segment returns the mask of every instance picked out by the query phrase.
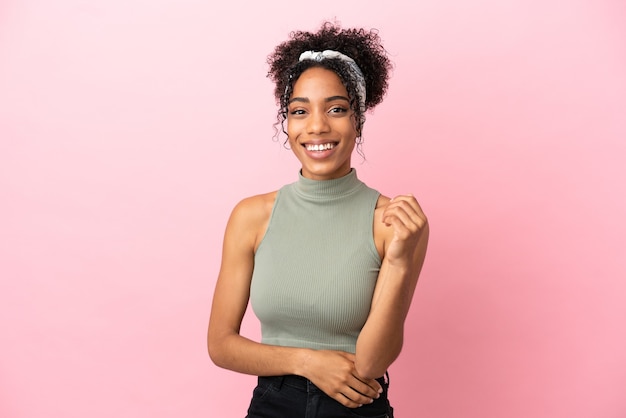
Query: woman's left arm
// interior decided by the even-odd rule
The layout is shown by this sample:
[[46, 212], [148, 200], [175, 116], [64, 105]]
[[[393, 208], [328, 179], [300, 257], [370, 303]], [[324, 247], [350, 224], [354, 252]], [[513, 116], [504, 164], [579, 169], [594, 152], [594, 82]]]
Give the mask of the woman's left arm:
[[375, 221], [374, 234], [382, 234], [384, 254], [368, 318], [357, 340], [355, 367], [358, 374], [364, 378], [377, 378], [383, 375], [400, 353], [403, 342], [404, 324], [426, 254], [429, 232], [428, 220], [413, 195], [401, 195], [390, 200]]

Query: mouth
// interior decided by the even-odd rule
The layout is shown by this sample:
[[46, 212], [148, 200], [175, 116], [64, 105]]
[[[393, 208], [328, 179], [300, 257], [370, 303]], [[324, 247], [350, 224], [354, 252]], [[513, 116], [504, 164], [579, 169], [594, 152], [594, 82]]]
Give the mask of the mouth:
[[334, 142], [327, 142], [329, 143], [317, 144], [303, 144], [303, 145], [307, 151], [317, 152], [321, 152], [333, 149], [338, 143]]

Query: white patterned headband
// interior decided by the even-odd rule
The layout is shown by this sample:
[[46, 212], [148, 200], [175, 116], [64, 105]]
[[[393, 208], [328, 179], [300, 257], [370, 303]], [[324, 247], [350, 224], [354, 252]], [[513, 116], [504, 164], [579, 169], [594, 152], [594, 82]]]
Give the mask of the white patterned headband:
[[355, 81], [361, 113], [364, 113], [366, 109], [365, 103], [366, 95], [366, 86], [364, 77], [362, 72], [356, 63], [353, 59], [340, 52], [332, 50], [325, 50], [321, 52], [317, 51], [306, 51], [301, 54], [298, 61], [308, 60], [319, 61], [336, 58], [348, 64], [348, 69], [351, 74], [354, 81]]

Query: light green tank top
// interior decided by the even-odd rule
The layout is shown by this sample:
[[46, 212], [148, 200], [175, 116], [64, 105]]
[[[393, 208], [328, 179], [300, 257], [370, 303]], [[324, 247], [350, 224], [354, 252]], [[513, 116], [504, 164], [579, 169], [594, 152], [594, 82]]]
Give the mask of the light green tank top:
[[373, 293], [381, 263], [373, 238], [373, 217], [379, 193], [360, 182], [354, 169], [348, 175], [338, 179], [323, 181], [311, 180], [300, 176], [298, 181], [285, 186], [278, 191], [266, 233], [256, 252], [251, 287], [251, 306], [262, 324], [262, 343], [284, 346], [340, 350], [354, 353], [357, 338], [368, 316]]

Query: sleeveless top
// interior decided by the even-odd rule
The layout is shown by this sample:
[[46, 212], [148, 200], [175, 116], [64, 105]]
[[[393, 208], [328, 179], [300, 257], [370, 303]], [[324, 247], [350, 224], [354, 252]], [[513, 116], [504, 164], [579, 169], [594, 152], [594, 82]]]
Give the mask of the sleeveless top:
[[379, 192], [367, 186], [357, 178], [356, 172], [353, 168], [348, 175], [338, 179], [319, 181], [305, 178], [300, 174], [298, 181], [283, 187], [278, 191], [266, 232], [255, 254], [250, 297], [251, 305], [261, 324], [263, 343], [274, 345], [355, 352], [356, 340], [368, 316], [381, 262], [373, 237], [373, 219]]

